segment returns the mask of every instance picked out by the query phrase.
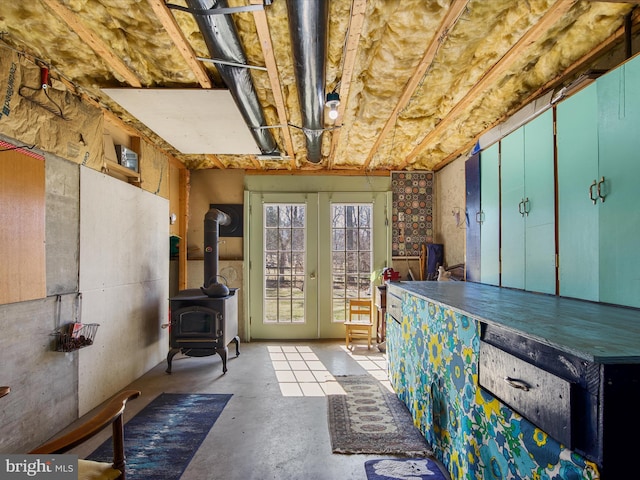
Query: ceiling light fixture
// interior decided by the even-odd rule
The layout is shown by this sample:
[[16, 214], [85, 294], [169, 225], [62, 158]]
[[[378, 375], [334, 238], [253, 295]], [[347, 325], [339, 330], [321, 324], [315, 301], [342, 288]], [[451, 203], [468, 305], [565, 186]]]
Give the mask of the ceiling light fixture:
[[328, 115], [330, 119], [335, 120], [338, 116], [338, 107], [340, 103], [340, 98], [338, 93], [334, 92], [329, 92], [326, 97], [326, 105], [329, 109]]

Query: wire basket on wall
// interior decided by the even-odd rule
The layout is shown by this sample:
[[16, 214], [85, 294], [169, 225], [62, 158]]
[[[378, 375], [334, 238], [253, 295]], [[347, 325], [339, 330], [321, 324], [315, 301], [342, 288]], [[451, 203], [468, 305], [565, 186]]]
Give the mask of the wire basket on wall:
[[89, 324], [75, 323], [71, 323], [62, 326], [53, 334], [55, 337], [54, 347], [55, 351], [65, 352], [69, 352], [77, 350], [93, 344], [99, 324], [95, 323]]

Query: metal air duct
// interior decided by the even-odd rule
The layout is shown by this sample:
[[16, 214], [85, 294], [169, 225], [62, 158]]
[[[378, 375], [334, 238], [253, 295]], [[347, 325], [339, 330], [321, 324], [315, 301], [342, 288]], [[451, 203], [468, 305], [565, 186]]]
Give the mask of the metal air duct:
[[[233, 97], [258, 146], [263, 154], [277, 154], [277, 145], [270, 130], [256, 128], [267, 124], [249, 72], [247, 68], [228, 65], [218, 64], [216, 68]], [[199, 27], [210, 54], [211, 58], [241, 64], [248, 64], [234, 23], [230, 15], [220, 14], [213, 15], [205, 14], [193, 14]], [[227, 0], [185, 0], [190, 10], [206, 10], [214, 8], [228, 8]]]
[[302, 129], [306, 137], [308, 161], [318, 164], [322, 158], [321, 149], [324, 124], [324, 88], [326, 65], [329, 2], [325, 0], [287, 0], [287, 5], [294, 64], [303, 124]]

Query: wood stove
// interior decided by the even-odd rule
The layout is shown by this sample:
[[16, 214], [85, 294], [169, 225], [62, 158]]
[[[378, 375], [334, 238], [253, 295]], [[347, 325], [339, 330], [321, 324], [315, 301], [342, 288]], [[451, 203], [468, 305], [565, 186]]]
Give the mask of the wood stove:
[[212, 355], [218, 353], [222, 359], [223, 373], [227, 372], [228, 345], [234, 341], [236, 349], [236, 356], [239, 355], [238, 318], [236, 289], [230, 289], [230, 294], [221, 298], [213, 298], [203, 294], [200, 289], [181, 290], [175, 297], [170, 299], [170, 350], [167, 357], [167, 373], [171, 373], [172, 359], [179, 352], [192, 357], [200, 357]]
[[237, 288], [229, 289], [226, 285], [218, 282], [218, 230], [220, 224], [225, 225], [229, 223], [231, 217], [216, 208], [211, 208], [205, 216], [205, 249], [204, 264], [205, 282], [201, 288], [183, 290], [170, 299], [170, 318], [169, 329], [170, 348], [167, 358], [167, 373], [171, 373], [173, 357], [179, 352], [192, 357], [201, 357], [219, 354], [222, 359], [223, 374], [227, 372], [228, 345], [234, 341], [237, 357], [239, 353]]

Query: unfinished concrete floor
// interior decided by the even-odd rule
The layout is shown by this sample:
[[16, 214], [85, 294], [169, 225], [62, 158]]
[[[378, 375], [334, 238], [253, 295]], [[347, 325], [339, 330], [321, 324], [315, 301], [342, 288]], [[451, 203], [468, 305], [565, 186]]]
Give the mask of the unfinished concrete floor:
[[[387, 384], [386, 356], [373, 347], [369, 350], [365, 345], [357, 344], [352, 351], [346, 350], [343, 341], [317, 342], [293, 341], [240, 343], [240, 356], [235, 357], [235, 347], [232, 343], [229, 348], [228, 372], [224, 376], [219, 355], [197, 358], [178, 355], [172, 360], [172, 374], [165, 373], [166, 361], [160, 364], [127, 387], [141, 390], [142, 396], [127, 405], [125, 422], [161, 393], [232, 393], [232, 397], [183, 474], [180, 480], [264, 480], [268, 479], [287, 480], [366, 480], [364, 466], [365, 460], [388, 457], [384, 455], [349, 455], [332, 453], [328, 429], [326, 393], [337, 386], [333, 375], [371, 374]], [[84, 445], [77, 453], [81, 456], [89, 454], [105, 439], [106, 435]]]

